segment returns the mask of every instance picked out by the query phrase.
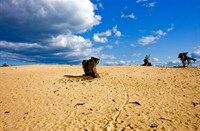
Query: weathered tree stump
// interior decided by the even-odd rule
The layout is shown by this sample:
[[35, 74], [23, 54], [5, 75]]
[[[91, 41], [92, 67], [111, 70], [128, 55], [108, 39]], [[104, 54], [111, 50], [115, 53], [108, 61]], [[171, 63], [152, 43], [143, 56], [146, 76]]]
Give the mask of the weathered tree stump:
[[83, 75], [85, 76], [89, 76], [93, 78], [97, 78], [100, 77], [98, 73], [97, 74], [96, 65], [99, 63], [100, 59], [99, 58], [91, 57], [91, 59], [87, 60], [83, 60], [82, 62], [82, 66], [85, 74]]

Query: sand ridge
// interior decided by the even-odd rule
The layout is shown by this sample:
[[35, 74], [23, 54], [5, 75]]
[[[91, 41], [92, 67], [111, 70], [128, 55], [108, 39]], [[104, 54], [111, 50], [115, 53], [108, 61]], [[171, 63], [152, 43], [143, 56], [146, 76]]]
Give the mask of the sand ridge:
[[192, 67], [185, 68], [153, 67], [131, 66], [97, 66], [97, 71], [101, 77], [93, 80], [82, 80], [83, 70], [81, 66], [55, 65], [31, 65], [29, 66], [16, 66], [0, 68], [0, 130], [8, 131], [13, 130], [73, 130], [77, 131], [82, 130], [134, 130], [138, 131], [143, 130], [164, 130], [169, 131], [174, 130], [178, 130], [182, 131], [187, 130], [196, 131], [200, 130], [200, 68]]

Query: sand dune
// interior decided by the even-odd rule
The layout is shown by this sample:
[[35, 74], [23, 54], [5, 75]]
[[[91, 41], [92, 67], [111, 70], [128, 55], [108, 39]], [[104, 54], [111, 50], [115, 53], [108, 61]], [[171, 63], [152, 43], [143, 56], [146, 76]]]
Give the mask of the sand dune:
[[0, 130], [10, 131], [35, 130], [33, 131], [45, 130], [68, 131], [91, 130], [131, 130], [135, 131], [156, 130], [170, 131], [174, 130], [181, 131], [200, 131], [200, 68], [191, 67], [187, 68], [146, 67], [136, 66], [98, 66], [97, 70], [101, 77], [93, 80], [82, 80], [83, 70], [81, 66], [51, 65], [33, 65], [29, 66], [0, 67]]

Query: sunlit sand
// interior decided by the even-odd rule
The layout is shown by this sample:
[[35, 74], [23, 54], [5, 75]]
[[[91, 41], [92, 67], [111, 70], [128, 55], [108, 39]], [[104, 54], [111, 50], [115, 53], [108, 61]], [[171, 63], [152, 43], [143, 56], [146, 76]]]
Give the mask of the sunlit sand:
[[33, 130], [37, 131], [40, 130], [64, 130], [68, 131], [77, 130], [138, 130], [165, 130], [169, 131], [176, 130], [181, 131], [200, 130], [200, 68], [195, 67], [181, 68], [133, 66], [97, 66], [97, 71], [101, 78], [86, 80], [82, 80], [83, 70], [81, 66], [55, 65], [32, 65], [28, 66], [23, 66], [1, 67], [0, 70], [0, 130], [12, 131]]

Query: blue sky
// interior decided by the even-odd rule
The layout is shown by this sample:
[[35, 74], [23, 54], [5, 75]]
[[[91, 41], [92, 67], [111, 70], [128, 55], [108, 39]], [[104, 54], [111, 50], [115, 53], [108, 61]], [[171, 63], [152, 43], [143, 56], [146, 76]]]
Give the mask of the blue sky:
[[177, 57], [178, 53], [188, 51], [189, 55], [198, 59], [195, 65], [200, 66], [200, 0], [114, 0], [112, 1], [104, 0], [41, 0], [0, 0], [0, 64], [7, 63], [10, 65], [33, 64], [43, 63], [52, 64], [62, 63], [63, 64], [80, 64], [83, 59], [88, 59], [92, 56], [100, 58], [100, 65], [134, 65], [143, 64], [143, 60], [146, 55], [150, 55], [151, 63], [158, 66], [162, 65], [166, 66], [175, 65], [181, 65], [180, 61]]

